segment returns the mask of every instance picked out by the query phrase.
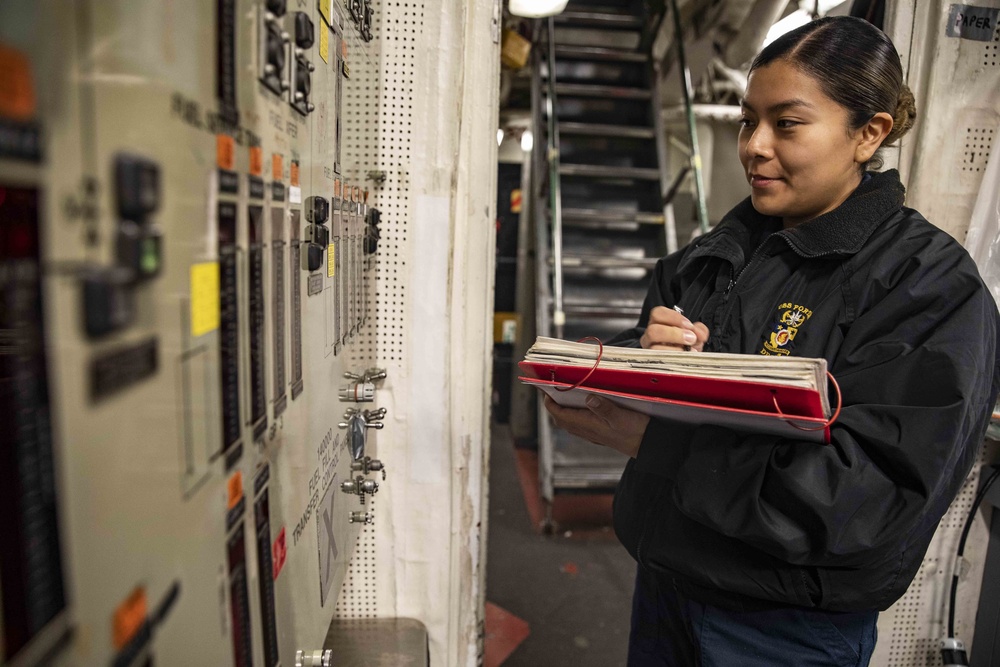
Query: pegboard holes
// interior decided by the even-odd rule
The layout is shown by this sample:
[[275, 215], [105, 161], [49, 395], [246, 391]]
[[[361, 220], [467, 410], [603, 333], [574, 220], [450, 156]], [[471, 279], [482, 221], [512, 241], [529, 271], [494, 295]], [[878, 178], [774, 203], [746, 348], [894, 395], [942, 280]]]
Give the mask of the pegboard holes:
[[1000, 26], [998, 26], [993, 43], [987, 43], [985, 49], [983, 66], [1000, 66]]
[[996, 132], [993, 128], [967, 128], [963, 158], [962, 171], [971, 172], [980, 172], [984, 170], [987, 164]]

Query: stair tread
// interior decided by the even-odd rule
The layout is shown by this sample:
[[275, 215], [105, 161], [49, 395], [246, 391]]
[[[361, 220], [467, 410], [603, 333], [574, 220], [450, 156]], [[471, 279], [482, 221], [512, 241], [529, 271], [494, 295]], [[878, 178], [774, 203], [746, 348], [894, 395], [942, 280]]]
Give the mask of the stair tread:
[[595, 7], [591, 9], [568, 9], [553, 18], [556, 25], [589, 26], [596, 26], [603, 29], [616, 30], [626, 29], [631, 30], [636, 30], [643, 27], [644, 21], [640, 18], [631, 14], [609, 7]]
[[563, 254], [562, 261], [563, 267], [597, 268], [653, 268], [659, 259], [658, 257], [627, 258], [602, 255], [571, 255]]
[[616, 86], [573, 83], [557, 83], [555, 87], [556, 94], [571, 97], [590, 97], [647, 100], [653, 98], [650, 89]]
[[555, 45], [555, 57], [579, 60], [619, 61], [639, 63], [645, 63], [649, 61], [649, 56], [644, 53], [632, 50], [613, 49], [604, 47]]
[[565, 163], [559, 165], [559, 174], [565, 176], [577, 176], [601, 178], [614, 178], [636, 180], [649, 180], [658, 181], [660, 177], [659, 170], [654, 168], [627, 167]]
[[649, 224], [660, 225], [664, 224], [664, 215], [659, 213], [644, 212], [595, 209], [573, 208], [563, 208], [562, 215], [564, 222], [568, 220], [587, 220], [601, 222], [637, 222], [641, 224]]
[[655, 139], [655, 130], [651, 127], [640, 127], [628, 125], [620, 125], [574, 122], [560, 122], [559, 127], [560, 134], [565, 134], [630, 138]]

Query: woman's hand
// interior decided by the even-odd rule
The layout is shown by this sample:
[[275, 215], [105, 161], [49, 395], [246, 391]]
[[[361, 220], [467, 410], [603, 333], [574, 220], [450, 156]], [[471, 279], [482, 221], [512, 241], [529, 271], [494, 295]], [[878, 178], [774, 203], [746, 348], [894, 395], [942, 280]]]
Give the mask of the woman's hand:
[[640, 341], [642, 347], [648, 349], [674, 349], [702, 351], [705, 343], [709, 337], [709, 330], [702, 322], [692, 323], [682, 314], [672, 309], [662, 306], [656, 306], [651, 311], [648, 325]]
[[545, 397], [544, 404], [557, 426], [588, 441], [614, 449], [633, 458], [637, 455], [643, 436], [650, 418], [646, 415], [619, 407], [610, 401], [592, 395], [587, 398], [587, 409], [568, 408], [560, 406], [549, 396]]

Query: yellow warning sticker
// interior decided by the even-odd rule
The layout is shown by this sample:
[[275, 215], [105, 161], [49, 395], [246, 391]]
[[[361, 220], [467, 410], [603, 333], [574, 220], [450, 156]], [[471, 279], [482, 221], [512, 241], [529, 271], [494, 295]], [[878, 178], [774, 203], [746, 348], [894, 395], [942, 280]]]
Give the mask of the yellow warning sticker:
[[328, 277], [334, 277], [336, 268], [335, 255], [335, 244], [331, 243], [328, 247]]
[[329, 63], [329, 31], [326, 25], [321, 25], [320, 27], [319, 52], [320, 56], [325, 63]]
[[214, 262], [192, 265], [190, 269], [191, 295], [191, 326], [192, 336], [197, 337], [218, 329], [220, 324], [219, 277], [219, 264]]
[[[319, 12], [324, 20], [328, 25], [333, 25], [332, 16], [332, 0], [319, 0], [318, 3]], [[321, 45], [322, 43], [322, 36], [321, 38]], [[321, 47], [321, 54], [322, 52], [322, 45]]]

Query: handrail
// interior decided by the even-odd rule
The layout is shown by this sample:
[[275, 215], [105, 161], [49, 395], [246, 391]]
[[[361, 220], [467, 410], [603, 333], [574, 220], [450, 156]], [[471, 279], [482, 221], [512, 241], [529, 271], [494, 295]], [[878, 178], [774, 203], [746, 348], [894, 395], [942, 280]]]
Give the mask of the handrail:
[[675, 34], [675, 40], [677, 47], [679, 72], [683, 94], [692, 151], [691, 160], [694, 173], [698, 216], [701, 233], [708, 233], [708, 217], [702, 169], [702, 164], [693, 109], [693, 88], [690, 71], [687, 65], [684, 44], [684, 36], [677, 4], [677, 0], [671, 0], [671, 12], [674, 24]]
[[547, 35], [548, 77], [548, 158], [550, 169], [550, 185], [552, 234], [551, 238], [553, 253], [553, 318], [554, 334], [556, 338], [562, 338], [565, 321], [565, 314], [563, 306], [562, 225], [561, 183], [559, 171], [560, 163], [560, 145], [558, 131], [555, 61], [554, 28], [554, 17], [549, 17]]

